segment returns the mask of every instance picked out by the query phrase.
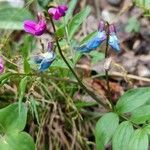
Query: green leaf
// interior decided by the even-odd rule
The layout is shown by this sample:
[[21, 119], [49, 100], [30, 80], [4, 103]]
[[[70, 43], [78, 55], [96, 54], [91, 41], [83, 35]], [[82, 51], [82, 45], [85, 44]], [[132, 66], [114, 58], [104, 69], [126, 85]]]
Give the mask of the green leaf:
[[56, 31], [55, 34], [57, 37], [63, 37], [65, 33], [65, 27], [63, 23]]
[[146, 125], [143, 129], [146, 133], [150, 135], [150, 124]]
[[34, 102], [36, 102], [34, 98], [32, 96], [30, 100], [31, 102], [31, 106], [33, 109], [34, 114], [38, 124], [40, 125], [38, 111], [37, 110], [36, 103]]
[[78, 100], [80, 101], [75, 102], [75, 106], [79, 109], [83, 108], [84, 107], [88, 107], [97, 105], [97, 102], [90, 102], [82, 101]]
[[25, 92], [28, 79], [28, 76], [25, 76], [27, 77], [22, 78], [19, 85], [19, 114], [21, 112], [21, 108], [22, 100], [24, 96]]
[[121, 113], [126, 113], [132, 111], [140, 106], [145, 104], [148, 101], [150, 101], [150, 87], [143, 87], [141, 88], [133, 89], [129, 90], [122, 96], [120, 98], [116, 105], [116, 108], [117, 112], [123, 114]]
[[145, 11], [149, 11], [150, 9], [150, 1], [148, 0], [134, 0], [134, 2], [137, 6], [141, 8]]
[[149, 145], [148, 140], [148, 136], [145, 131], [141, 129], [137, 129], [133, 134], [130, 140], [128, 150], [148, 150], [148, 143]]
[[47, 8], [49, 3], [53, 1], [51, 0], [37, 0], [40, 6], [46, 9]]
[[0, 75], [0, 85], [3, 81], [4, 80], [8, 78], [13, 74], [9, 72], [6, 73], [4, 73]]
[[150, 105], [144, 105], [146, 106], [142, 106], [138, 108], [131, 112], [131, 115], [130, 120], [135, 123], [138, 124], [144, 123], [145, 121], [150, 120]]
[[19, 132], [21, 133], [12, 133], [8, 135], [1, 136], [0, 139], [0, 149], [3, 150], [35, 150], [35, 147], [34, 142], [31, 136], [28, 134], [24, 132]]
[[[68, 67], [65, 62], [61, 59], [56, 59], [58, 60], [55, 60], [51, 66], [51, 67], [55, 67], [60, 68], [68, 69]], [[69, 63], [73, 68], [74, 64], [69, 60], [68, 61]]]
[[117, 128], [117, 129], [114, 134], [112, 140], [112, 144], [113, 150], [127, 150], [127, 146], [129, 143], [132, 135], [134, 131], [132, 124], [128, 121], [124, 121], [126, 122], [122, 122]]
[[115, 131], [116, 130], [119, 123], [119, 118], [117, 114], [111, 112], [104, 115], [104, 116], [99, 119], [96, 125], [96, 129], [95, 133], [96, 139], [96, 144], [97, 150], [104, 150], [106, 145], [107, 143], [108, 145], [108, 143], [112, 137]]
[[33, 17], [30, 12], [26, 9], [25, 8], [21, 8], [5, 7], [0, 7], [0, 29], [4, 29], [17, 30], [22, 30], [23, 28], [23, 21], [27, 19], [33, 19]]
[[32, 50], [33, 46], [34, 37], [30, 35], [25, 35], [23, 39], [23, 45], [21, 49], [22, 54], [23, 58], [28, 58], [29, 54], [30, 54], [30, 50]]
[[90, 7], [87, 7], [79, 13], [75, 15], [69, 23], [68, 27], [69, 39], [72, 39], [73, 36], [78, 29], [82, 23], [86, 18], [89, 14], [91, 10]]
[[91, 51], [90, 54], [91, 57], [92, 55], [92, 64], [94, 64], [104, 59], [105, 58], [104, 53], [96, 51]]
[[138, 20], [137, 21], [136, 17], [132, 16], [134, 17], [131, 17], [128, 21], [128, 23], [126, 27], [125, 26], [125, 31], [128, 32], [140, 32], [140, 24]]
[[97, 33], [97, 31], [95, 31], [89, 34], [84, 38], [81, 40], [80, 44], [83, 44], [92, 39]]
[[72, 17], [74, 9], [78, 0], [74, 0], [70, 1], [70, 3], [68, 5], [68, 9], [66, 14], [64, 18], [65, 19], [65, 23], [66, 25], [71, 17]]
[[30, 65], [27, 59], [25, 57], [24, 62], [24, 72], [27, 74], [31, 72], [31, 71]]
[[7, 133], [12, 133], [10, 132], [14, 133], [19, 132], [23, 130], [26, 124], [27, 114], [27, 109], [25, 105], [23, 103], [21, 106], [21, 111], [19, 116], [18, 110], [19, 112], [18, 107], [18, 103], [13, 103], [15, 104], [12, 104], [2, 109], [0, 109], [0, 132], [4, 134]]

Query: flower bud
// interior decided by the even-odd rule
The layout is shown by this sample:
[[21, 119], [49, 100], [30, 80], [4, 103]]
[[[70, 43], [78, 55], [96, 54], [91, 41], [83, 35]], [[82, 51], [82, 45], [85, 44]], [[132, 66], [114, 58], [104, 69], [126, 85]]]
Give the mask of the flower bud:
[[121, 48], [120, 50], [120, 42], [117, 37], [116, 34], [116, 29], [114, 25], [112, 23], [109, 27], [109, 39], [108, 43], [115, 51], [120, 52]]

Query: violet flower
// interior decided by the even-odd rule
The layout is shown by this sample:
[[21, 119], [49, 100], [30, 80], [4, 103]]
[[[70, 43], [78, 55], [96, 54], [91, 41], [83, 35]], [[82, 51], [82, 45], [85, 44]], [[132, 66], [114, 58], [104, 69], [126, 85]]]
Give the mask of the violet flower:
[[60, 20], [61, 17], [65, 16], [66, 12], [68, 9], [69, 8], [65, 5], [58, 5], [57, 7], [53, 8], [49, 8], [48, 12], [52, 17], [54, 20]]
[[102, 21], [100, 21], [97, 34], [90, 40], [83, 44], [78, 47], [75, 48], [76, 50], [84, 53], [87, 53], [93, 50], [94, 50], [99, 47], [101, 43], [105, 40], [106, 40], [106, 33], [104, 29], [105, 27], [105, 23]]
[[0, 74], [4, 72], [4, 64], [2, 58], [0, 58]]
[[48, 69], [54, 60], [55, 60], [56, 56], [55, 52], [52, 50], [52, 44], [50, 43], [48, 43], [48, 47], [47, 52], [43, 53], [41, 53], [41, 54], [34, 57], [34, 62], [39, 65], [39, 71], [42, 72]]
[[116, 30], [114, 25], [112, 23], [109, 27], [109, 39], [108, 43], [115, 51], [120, 52], [121, 48], [120, 50], [120, 42], [117, 37], [116, 34]]
[[41, 15], [43, 14], [38, 13], [38, 22], [36, 22], [32, 20], [25, 20], [24, 23], [24, 29], [26, 32], [31, 34], [35, 36], [39, 36], [43, 34], [45, 32], [46, 28], [46, 23], [45, 18]]

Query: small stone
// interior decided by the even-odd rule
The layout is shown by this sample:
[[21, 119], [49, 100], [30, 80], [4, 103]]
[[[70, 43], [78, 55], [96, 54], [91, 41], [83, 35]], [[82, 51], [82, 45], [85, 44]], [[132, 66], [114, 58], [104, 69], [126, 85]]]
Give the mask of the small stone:
[[141, 65], [138, 66], [138, 75], [142, 77], [150, 77], [150, 71], [146, 66], [141, 64]]
[[121, 2], [123, 0], [107, 0], [108, 2], [109, 3], [114, 6], [118, 6]]

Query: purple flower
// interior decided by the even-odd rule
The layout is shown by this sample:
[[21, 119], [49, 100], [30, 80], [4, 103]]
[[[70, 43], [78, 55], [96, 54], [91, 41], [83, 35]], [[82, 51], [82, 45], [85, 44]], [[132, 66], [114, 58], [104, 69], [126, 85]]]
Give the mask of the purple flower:
[[38, 13], [38, 22], [36, 22], [32, 20], [25, 20], [24, 23], [24, 29], [26, 32], [31, 34], [35, 36], [39, 36], [43, 34], [45, 32], [46, 28], [46, 22], [43, 16], [41, 15], [43, 14]]
[[0, 58], [0, 74], [3, 73], [4, 69], [4, 64], [2, 58]]
[[115, 51], [120, 52], [121, 48], [120, 50], [120, 43], [116, 35], [116, 30], [114, 25], [112, 23], [109, 27], [109, 41], [108, 42], [109, 44]]
[[60, 5], [54, 8], [49, 8], [48, 12], [52, 17], [54, 20], [60, 20], [61, 17], [65, 16], [66, 12], [68, 9], [69, 8], [65, 5]]
[[48, 44], [47, 52], [43, 53], [40, 54], [34, 57], [34, 62], [39, 65], [39, 71], [42, 72], [48, 69], [54, 60], [55, 60], [56, 56], [55, 52], [52, 50], [52, 45], [53, 44], [49, 43]]

